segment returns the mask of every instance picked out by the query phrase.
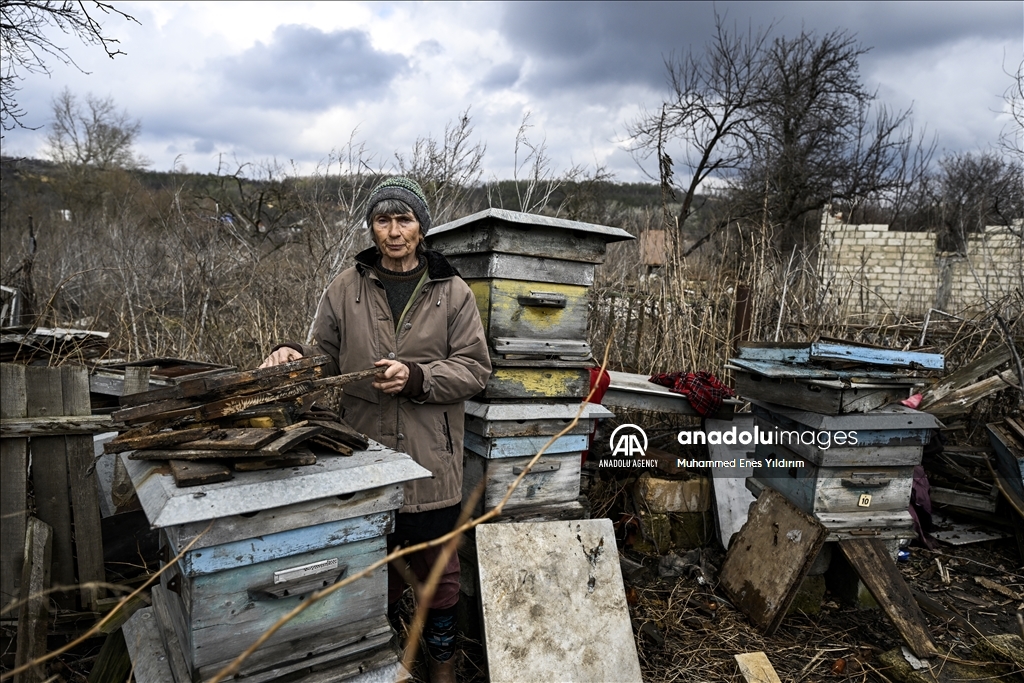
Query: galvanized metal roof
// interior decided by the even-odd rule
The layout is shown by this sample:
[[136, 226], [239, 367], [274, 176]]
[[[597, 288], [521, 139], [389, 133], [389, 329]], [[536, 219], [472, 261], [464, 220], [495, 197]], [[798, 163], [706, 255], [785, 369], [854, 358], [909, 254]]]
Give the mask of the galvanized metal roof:
[[428, 238], [443, 233], [450, 232], [469, 225], [489, 219], [494, 219], [520, 225], [554, 228], [576, 232], [592, 234], [603, 237], [607, 242], [612, 242], [635, 239], [632, 235], [623, 229], [529, 213], [519, 212], [495, 208], [490, 208], [483, 211], [434, 227], [427, 234]]
[[370, 440], [369, 449], [355, 452], [352, 456], [323, 455], [315, 465], [299, 467], [235, 473], [235, 478], [229, 481], [178, 489], [164, 461], [124, 460], [140, 501], [151, 525], [159, 528], [264, 510], [291, 504], [347, 494], [432, 476], [430, 471], [413, 461], [411, 457]]

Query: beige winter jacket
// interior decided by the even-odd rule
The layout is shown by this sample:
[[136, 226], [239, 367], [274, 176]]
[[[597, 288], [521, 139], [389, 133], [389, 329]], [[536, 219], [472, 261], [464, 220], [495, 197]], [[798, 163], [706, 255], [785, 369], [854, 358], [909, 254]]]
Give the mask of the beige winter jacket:
[[397, 334], [384, 289], [372, 267], [378, 255], [375, 247], [357, 254], [355, 266], [341, 273], [326, 289], [320, 301], [313, 328], [313, 345], [303, 348], [304, 355], [327, 354], [335, 361], [326, 368], [328, 374], [352, 372], [372, 367], [375, 361], [386, 358], [419, 364], [422, 371], [425, 400], [421, 402], [384, 393], [372, 387], [370, 379], [345, 386], [342, 401], [343, 418], [356, 429], [391, 448], [411, 455], [415, 461], [431, 471], [434, 477], [406, 483], [403, 512], [421, 512], [451, 506], [462, 500], [464, 401], [481, 391], [492, 371], [485, 336], [473, 293], [441, 253], [427, 251], [427, 283], [417, 292]]

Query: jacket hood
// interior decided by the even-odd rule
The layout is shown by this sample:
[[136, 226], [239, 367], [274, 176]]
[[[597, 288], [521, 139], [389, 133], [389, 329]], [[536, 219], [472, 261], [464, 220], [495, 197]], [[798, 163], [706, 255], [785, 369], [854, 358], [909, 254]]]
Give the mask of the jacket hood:
[[[446, 279], [461, 276], [457, 270], [441, 252], [427, 249], [424, 253], [427, 261], [428, 276], [430, 280]], [[357, 269], [362, 273], [368, 268], [374, 268], [380, 255], [379, 250], [374, 246], [359, 252], [355, 257]]]

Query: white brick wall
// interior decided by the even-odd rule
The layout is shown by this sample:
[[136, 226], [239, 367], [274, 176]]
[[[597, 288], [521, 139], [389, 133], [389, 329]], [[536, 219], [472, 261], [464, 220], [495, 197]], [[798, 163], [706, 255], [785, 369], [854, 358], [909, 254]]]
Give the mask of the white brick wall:
[[983, 309], [985, 300], [995, 301], [1016, 290], [1024, 290], [1024, 240], [1001, 226], [989, 226], [984, 234], [969, 236], [966, 257], [936, 252], [936, 234], [932, 232], [889, 232], [886, 225], [848, 225], [825, 211], [820, 230], [819, 273], [843, 315], [860, 314], [870, 318], [888, 314], [923, 316], [929, 308], [936, 307], [942, 279], [942, 261], [948, 262], [950, 286], [944, 309], [949, 312], [971, 312]]

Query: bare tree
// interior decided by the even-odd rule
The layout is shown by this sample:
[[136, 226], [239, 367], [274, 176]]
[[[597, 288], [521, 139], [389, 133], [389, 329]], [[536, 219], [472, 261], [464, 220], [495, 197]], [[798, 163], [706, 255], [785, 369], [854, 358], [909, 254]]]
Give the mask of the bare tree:
[[752, 107], [754, 115], [753, 130], [749, 138], [749, 163], [731, 185], [731, 195], [740, 215], [763, 210], [769, 221], [784, 228], [791, 240], [803, 217], [811, 216], [816, 230], [818, 213], [827, 201], [853, 210], [866, 201], [893, 193], [908, 182], [907, 174], [917, 172], [930, 158], [930, 152], [915, 157], [910, 111], [895, 111], [874, 104], [875, 94], [865, 88], [859, 78], [859, 58], [868, 51], [849, 33], [839, 30], [820, 36], [805, 32], [792, 39], [777, 37], [763, 53], [764, 78]]
[[85, 167], [100, 170], [143, 168], [149, 163], [133, 151], [133, 145], [141, 130], [140, 120], [131, 118], [125, 110], [119, 112], [111, 97], [100, 98], [90, 94], [86, 95], [84, 108], [75, 96], [66, 88], [53, 101], [53, 118], [47, 140], [49, 146], [48, 155], [52, 160], [66, 168]]
[[836, 30], [821, 37], [804, 31], [798, 37], [767, 40], [771, 29], [743, 34], [727, 30], [717, 17], [715, 35], [703, 53], [693, 53], [666, 61], [671, 93], [658, 110], [644, 115], [631, 127], [635, 154], [642, 159], [656, 154], [665, 204], [675, 197], [674, 189], [682, 189], [679, 210], [674, 218], [664, 211], [666, 227], [679, 233], [693, 215], [698, 191], [718, 190], [720, 216], [708, 232], [684, 251], [676, 238], [675, 255], [684, 257], [708, 240], [716, 230], [742, 218], [755, 216], [776, 226], [791, 227], [830, 201], [843, 201], [851, 207], [881, 197], [900, 196], [900, 189], [927, 165], [931, 148], [915, 142], [909, 112], [874, 106], [875, 95], [861, 85], [858, 60], [867, 51], [848, 32]]
[[988, 225], [1002, 225], [1020, 235], [1019, 221], [1024, 215], [1024, 167], [1018, 160], [1008, 160], [994, 152], [972, 153], [950, 153], [939, 161], [939, 171], [932, 177], [930, 204], [922, 208], [922, 219], [928, 227], [939, 230], [938, 242], [940, 251], [965, 252], [968, 235], [983, 232]]
[[396, 154], [399, 169], [402, 174], [413, 178], [420, 184], [427, 196], [429, 206], [433, 207], [434, 213], [432, 217], [434, 224], [441, 224], [454, 218], [465, 211], [472, 189], [478, 184], [482, 171], [482, 162], [486, 149], [484, 143], [471, 143], [473, 128], [468, 109], [459, 115], [458, 119], [446, 125], [443, 139], [439, 141], [430, 136], [418, 138], [414, 145], [411, 157]]
[[133, 17], [115, 8], [109, 3], [93, 2], [91, 9], [83, 2], [44, 0], [0, 0], [0, 110], [0, 125], [4, 131], [18, 127], [26, 127], [23, 120], [27, 113], [20, 106], [17, 100], [20, 84], [28, 74], [51, 74], [51, 69], [47, 62], [51, 58], [67, 65], [72, 65], [81, 70], [68, 53], [66, 47], [56, 44], [48, 30], [52, 26], [67, 34], [73, 35], [87, 45], [100, 45], [110, 58], [123, 53], [117, 46], [118, 41], [104, 34], [102, 26], [96, 18], [98, 14], [117, 16], [138, 23]]
[[[664, 205], [674, 196], [674, 187], [682, 190], [681, 206], [677, 215], [676, 225], [681, 227], [694, 211], [694, 201], [700, 188], [712, 177], [728, 178], [748, 160], [752, 132], [756, 129], [756, 108], [765, 76], [766, 65], [763, 56], [768, 31], [741, 33], [731, 32], [724, 26], [722, 17], [716, 16], [716, 33], [703, 53], [689, 52], [682, 56], [669, 58], [666, 63], [671, 94], [657, 111], [644, 113], [630, 128], [634, 153], [643, 160], [656, 153]], [[678, 164], [687, 169], [681, 185], [676, 185], [674, 168]], [[681, 152], [674, 160], [666, 150], [672, 144], [682, 144]], [[676, 240], [676, 250], [681, 248], [680, 240]]]
[[1015, 73], [1011, 74], [1012, 82], [1004, 94], [1004, 100], [1011, 119], [1003, 130], [1000, 137], [1000, 145], [1005, 152], [1016, 158], [1019, 162], [1024, 162], [1024, 60], [1018, 65]]

